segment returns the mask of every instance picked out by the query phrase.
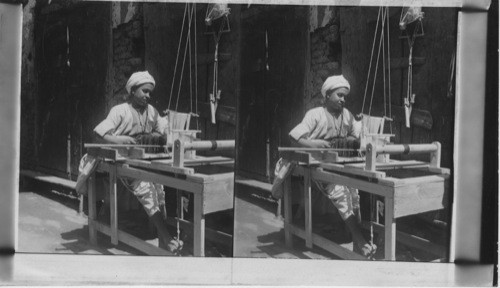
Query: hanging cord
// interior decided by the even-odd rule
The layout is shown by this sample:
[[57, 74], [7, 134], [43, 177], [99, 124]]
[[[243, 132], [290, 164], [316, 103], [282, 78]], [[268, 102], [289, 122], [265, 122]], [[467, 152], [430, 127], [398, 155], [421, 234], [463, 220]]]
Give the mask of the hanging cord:
[[[393, 119], [392, 118], [392, 108], [391, 87], [391, 74], [390, 58], [391, 60], [390, 53], [390, 40], [389, 19], [389, 15], [388, 17], [389, 11], [389, 7], [386, 7], [387, 11], [386, 15], [387, 15], [386, 19], [387, 23], [386, 28], [387, 26], [387, 51], [388, 57], [387, 55], [388, 67], [388, 81], [389, 85], [388, 89], [389, 103], [389, 118]], [[390, 134], [393, 134], [392, 127], [392, 121], [389, 121]]]
[[[198, 73], [197, 66], [198, 68], [197, 53], [197, 19], [196, 8], [196, 4], [193, 5], [195, 5], [194, 14], [194, 27], [195, 35], [194, 37], [195, 45], [194, 51], [195, 49], [194, 57], [195, 55], [195, 114], [198, 115], [198, 83], [197, 79]], [[196, 117], [196, 130], [199, 130], [199, 117]]]
[[374, 95], [376, 80], [376, 78], [378, 70], [380, 54], [381, 47], [383, 42], [384, 35], [385, 19], [385, 13], [386, 12], [382, 11], [382, 26], [378, 49], [376, 65], [375, 66], [374, 79], [372, 85], [372, 89], [370, 102], [368, 115], [371, 115], [371, 111]]
[[379, 8], [377, 19], [377, 22], [375, 31], [374, 36], [371, 53], [370, 59], [368, 72], [367, 79], [366, 83], [365, 88], [364, 94], [362, 107], [361, 112], [362, 114], [364, 111], [364, 107], [365, 105], [367, 92], [371, 69], [373, 60], [373, 56], [375, 47], [376, 38], [378, 30], [380, 14], [381, 14], [381, 8]]
[[[192, 76], [192, 52], [191, 37], [190, 37], [188, 42], [189, 48], [189, 85], [190, 105], [190, 111], [193, 111], [193, 94]], [[189, 23], [193, 22], [192, 21], [192, 14], [191, 12], [189, 19]], [[194, 4], [190, 4], [193, 5], [193, 10], [194, 8]], [[186, 128], [189, 129], [189, 127]]]
[[[386, 92], [386, 48], [384, 39], [383, 38], [385, 37], [381, 37], [382, 47], [383, 62], [382, 60], [383, 68], [383, 90], [384, 110], [384, 114], [382, 115], [387, 115], [386, 106], [387, 108], [386, 95], [387, 95]], [[385, 18], [383, 18], [382, 20], [384, 24], [386, 22]], [[387, 16], [387, 12], [384, 8], [386, 14]], [[384, 29], [384, 28], [385, 27], [381, 28]]]
[[185, 8], [184, 13], [183, 20], [181, 28], [180, 36], [179, 37], [179, 41], [174, 69], [173, 77], [170, 94], [168, 106], [168, 110], [170, 110], [172, 97], [173, 93], [174, 86], [175, 82], [175, 79], [177, 68], [180, 52], [180, 49], [182, 40], [183, 30], [184, 32], [185, 21], [188, 9], [188, 4], [187, 2]]
[[[182, 86], [182, 82], [184, 71], [186, 59], [187, 49], [189, 45], [187, 44], [190, 42], [191, 28], [191, 22], [189, 22], [188, 27], [188, 31], [186, 37], [186, 45], [184, 50], [184, 54], [182, 67], [181, 72], [179, 83], [178, 92], [177, 97], [175, 110], [177, 111], [178, 109], [178, 105], [180, 97], [180, 94]], [[195, 9], [191, 9], [191, 14], [189, 18], [190, 19], [192, 18], [193, 10]]]

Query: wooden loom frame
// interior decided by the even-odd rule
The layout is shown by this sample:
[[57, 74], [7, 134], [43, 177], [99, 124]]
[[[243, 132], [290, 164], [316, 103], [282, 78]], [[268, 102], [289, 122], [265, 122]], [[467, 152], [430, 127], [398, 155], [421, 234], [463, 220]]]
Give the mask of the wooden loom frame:
[[[197, 156], [193, 159], [182, 159], [181, 163], [174, 155], [174, 159], [150, 160], [119, 158], [117, 150], [106, 148], [95, 148], [91, 151], [92, 155], [105, 159], [98, 164], [96, 172], [106, 172], [109, 176], [110, 210], [110, 226], [97, 220], [96, 201], [95, 171], [88, 179], [88, 203], [89, 211], [88, 216], [89, 238], [92, 244], [97, 245], [97, 231], [111, 237], [111, 244], [116, 245], [120, 241], [143, 252], [148, 255], [161, 255], [168, 256], [172, 254], [165, 250], [148, 243], [139, 238], [118, 229], [117, 181], [118, 177], [124, 177], [149, 181], [193, 194], [194, 202], [193, 224], [183, 218], [182, 212], [178, 217], [179, 225], [188, 230], [192, 228], [193, 240], [193, 256], [205, 256], [205, 236], [219, 243], [232, 245], [232, 235], [228, 234], [205, 227], [205, 215], [219, 211], [233, 209], [234, 185], [234, 172], [222, 173], [210, 175], [195, 172], [195, 168], [206, 164], [234, 165], [234, 160], [226, 157], [207, 157]], [[171, 218], [166, 220], [171, 225], [175, 225], [177, 220]], [[177, 205], [182, 205], [178, 198]]]
[[[344, 185], [383, 197], [385, 205], [385, 221], [384, 225], [376, 223], [362, 223], [365, 228], [373, 225], [375, 232], [384, 234], [384, 260], [395, 260], [396, 242], [396, 234], [402, 243], [415, 247], [423, 248], [430, 252], [440, 255], [445, 250], [441, 246], [416, 236], [396, 231], [396, 218], [436, 210], [443, 208], [443, 199], [448, 189], [449, 169], [439, 167], [440, 151], [440, 144], [436, 142], [432, 144], [393, 145], [377, 148], [368, 143], [367, 150], [367, 163], [348, 164], [322, 163], [312, 159], [310, 153], [286, 151], [283, 156], [300, 164], [293, 170], [293, 175], [302, 176], [304, 185], [303, 190], [305, 217], [304, 229], [292, 223], [291, 176], [285, 180], [284, 207], [284, 220], [285, 242], [288, 247], [293, 246], [292, 235], [295, 235], [305, 240], [306, 247], [310, 249], [316, 245], [344, 259], [366, 260], [366, 258], [343, 247], [317, 234], [312, 232], [312, 208], [311, 183], [312, 179], [320, 180], [324, 182]], [[375, 159], [377, 152], [394, 154], [399, 152], [400, 147], [411, 150], [412, 146], [416, 153], [431, 152], [431, 162], [427, 163], [419, 161], [397, 161], [393, 160], [387, 163], [376, 163]], [[387, 176], [384, 170], [397, 168], [413, 168], [437, 174], [433, 175], [402, 179]]]

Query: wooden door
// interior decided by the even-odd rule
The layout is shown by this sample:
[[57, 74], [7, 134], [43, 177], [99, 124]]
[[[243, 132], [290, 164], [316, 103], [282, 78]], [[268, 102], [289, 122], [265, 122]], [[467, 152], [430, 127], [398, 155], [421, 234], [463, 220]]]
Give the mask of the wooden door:
[[308, 51], [309, 40], [308, 29], [308, 12], [305, 7], [293, 6], [260, 6], [256, 5], [242, 11], [241, 90], [237, 112], [238, 116], [238, 165], [237, 170], [239, 174], [269, 182], [273, 176], [274, 166], [278, 158], [277, 147], [289, 145], [288, 133], [302, 115], [303, 109], [303, 98], [305, 91], [306, 64], [309, 56]]
[[75, 178], [78, 173], [78, 165], [83, 152], [83, 143], [93, 141], [92, 129], [105, 117], [105, 90], [111, 30], [109, 13], [110, 3], [86, 3], [69, 9], [52, 12], [44, 12], [43, 8], [39, 8], [36, 25], [36, 60], [39, 88], [39, 96], [37, 110], [37, 128], [36, 143], [38, 150], [38, 168], [62, 177]]

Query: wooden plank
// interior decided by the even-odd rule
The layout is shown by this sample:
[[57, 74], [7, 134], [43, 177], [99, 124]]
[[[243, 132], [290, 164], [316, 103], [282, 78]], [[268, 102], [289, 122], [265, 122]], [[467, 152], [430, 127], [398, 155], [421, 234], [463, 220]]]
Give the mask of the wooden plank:
[[[429, 111], [425, 110], [417, 109], [413, 108], [410, 119], [410, 124], [418, 127], [426, 129], [431, 130], [433, 126], [433, 120], [432, 115]], [[405, 123], [405, 114], [404, 107], [400, 106], [392, 105], [392, 117], [395, 122], [400, 122]], [[399, 141], [403, 143], [411, 141], [409, 141]]]
[[234, 204], [234, 177], [227, 177], [221, 180], [205, 184], [203, 192], [203, 213], [205, 214], [232, 209]]
[[106, 159], [116, 160], [120, 158], [118, 155], [118, 151], [114, 149], [92, 147], [91, 147], [86, 149], [88, 150], [87, 151], [88, 155], [95, 156], [93, 157], [98, 157]]
[[109, 178], [110, 210], [111, 240], [112, 245], [118, 245], [118, 218], [117, 195], [117, 184], [116, 165], [109, 171]]
[[91, 174], [93, 175], [90, 175], [87, 181], [88, 189], [88, 219], [89, 239], [90, 243], [94, 245], [97, 245], [97, 233], [96, 226], [92, 225], [97, 216], [96, 209], [96, 188], [95, 173]]
[[282, 157], [288, 160], [306, 164], [309, 165], [313, 162], [310, 153], [305, 152], [285, 151], [280, 151], [279, 153], [281, 157]]
[[[210, 239], [214, 242], [227, 246], [231, 247], [233, 244], [233, 236], [229, 234], [206, 227], [205, 226], [205, 231], [206, 239]], [[193, 234], [194, 224], [189, 221], [183, 219], [179, 219], [179, 224], [182, 229], [189, 235], [193, 238]], [[169, 225], [176, 227], [177, 225], [177, 220], [172, 217], [168, 217], [166, 221]]]
[[194, 174], [194, 170], [193, 168], [181, 167], [175, 167], [171, 165], [173, 164], [167, 164], [163, 162], [152, 161], [149, 165], [150, 170], [151, 169], [167, 172], [179, 174], [189, 175]]
[[425, 212], [437, 210], [444, 208], [444, 203], [445, 185], [444, 181], [436, 182], [427, 182], [425, 181], [418, 184], [408, 185], [396, 188], [394, 196], [394, 217], [397, 218], [403, 217], [409, 215], [413, 215]]
[[380, 181], [376, 182], [371, 182], [337, 174], [336, 173], [326, 172], [319, 169], [315, 169], [311, 172], [313, 179], [323, 181], [329, 183], [335, 183], [340, 185], [344, 185], [365, 191], [368, 191], [373, 194], [383, 196], [388, 196], [394, 194], [394, 188], [389, 186], [385, 184], [381, 184]]
[[186, 191], [197, 194], [202, 193], [203, 189], [203, 185], [199, 183], [194, 183], [191, 181], [187, 181], [170, 176], [142, 170], [131, 167], [121, 165], [117, 167], [117, 172], [118, 176], [131, 177], [129, 178], [139, 179], [168, 186], [177, 189]]
[[424, 183], [439, 183], [444, 181], [444, 180], [443, 176], [435, 175], [430, 175], [428, 176], [416, 177], [400, 179], [392, 177], [389, 177], [381, 178], [377, 180], [379, 184], [394, 187], [399, 187], [417, 184]]
[[266, 191], [271, 192], [272, 188], [273, 185], [269, 183], [256, 180], [242, 177], [243, 176], [236, 176], [235, 183], [238, 184], [250, 187], [255, 188]]
[[[411, 160], [402, 161], [392, 160], [391, 162], [383, 163], [376, 163], [376, 166], [377, 170], [380, 169], [390, 169], [404, 167], [412, 167], [417, 166], [428, 167], [429, 163], [421, 161]], [[347, 163], [343, 165], [346, 167], [359, 168], [364, 168], [366, 164], [362, 163]]]
[[384, 197], [384, 208], [385, 206], [384, 213], [385, 219], [384, 246], [385, 260], [389, 260], [394, 261], [396, 252], [396, 222], [394, 216], [394, 199], [390, 197]]
[[[399, 58], [391, 58], [390, 61], [390, 65], [390, 69], [399, 69], [408, 68], [409, 64], [409, 58], [407, 57], [403, 57]], [[415, 69], [415, 67], [424, 65], [426, 62], [426, 58], [424, 57], [413, 57], [412, 60], [412, 65]], [[386, 67], [387, 70], [389, 67]]]
[[[134, 248], [148, 255], [163, 256], [173, 256], [173, 254], [168, 251], [151, 244], [143, 240], [120, 230], [118, 232], [118, 239], [122, 242], [129, 246]], [[109, 226], [97, 221], [89, 220], [89, 226], [92, 225], [98, 231], [106, 235], [111, 235], [111, 229]]]
[[199, 194], [194, 194], [194, 214], [193, 219], [194, 223], [193, 230], [193, 253], [195, 257], [201, 257], [205, 256], [205, 241], [204, 243], [205, 235], [205, 221], [203, 213], [202, 214], [203, 208], [203, 195]]
[[73, 181], [55, 176], [50, 175], [36, 171], [28, 170], [23, 170], [20, 170], [20, 175], [35, 179], [36, 180], [45, 182], [73, 189], [75, 189], [76, 183], [77, 182]]
[[184, 164], [185, 162], [185, 166], [192, 166], [202, 164], [215, 164], [221, 162], [233, 162], [234, 164], [234, 159], [232, 158], [220, 156], [216, 156], [206, 157], [197, 156], [197, 158], [191, 159], [185, 159]]
[[[356, 260], [366, 260], [368, 259], [339, 245], [334, 242], [314, 233], [313, 236], [313, 244], [343, 259]], [[305, 238], [305, 231], [297, 226], [289, 224], [285, 224], [285, 229], [287, 229], [287, 225], [291, 233], [303, 239]]]
[[327, 170], [335, 171], [343, 173], [372, 178], [382, 178], [386, 177], [386, 173], [381, 171], [369, 171], [359, 168], [351, 167], [347, 167], [343, 165], [337, 164], [327, 163], [323, 163], [318, 166]]
[[[432, 253], [440, 258], [445, 258], [447, 249], [445, 246], [433, 243], [429, 240], [413, 235], [399, 231], [396, 231], [396, 241], [406, 245], [423, 251]], [[363, 222], [362, 224], [364, 229], [370, 229], [372, 224], [375, 233], [384, 233], [384, 225], [377, 223], [373, 223]]]
[[[217, 107], [215, 118], [216, 116], [216, 122], [220, 121], [231, 125], [236, 127], [236, 110], [234, 107], [219, 105]], [[211, 117], [210, 103], [202, 102], [198, 102], [198, 111], [199, 115], [203, 118], [210, 119]], [[221, 97], [227, 97], [227, 95], [223, 95], [224, 91], [223, 90]]]

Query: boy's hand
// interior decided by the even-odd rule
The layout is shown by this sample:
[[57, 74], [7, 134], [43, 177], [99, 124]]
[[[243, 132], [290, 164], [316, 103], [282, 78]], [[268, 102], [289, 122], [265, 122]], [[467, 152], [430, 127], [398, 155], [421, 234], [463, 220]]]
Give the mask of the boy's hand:
[[330, 143], [328, 141], [320, 139], [311, 139], [310, 141], [309, 139], [310, 145], [308, 145], [312, 148], [330, 148]]
[[108, 135], [104, 135], [104, 140], [105, 140], [110, 143], [119, 144], [136, 144], [135, 139], [129, 136], [122, 135], [114, 136]]

